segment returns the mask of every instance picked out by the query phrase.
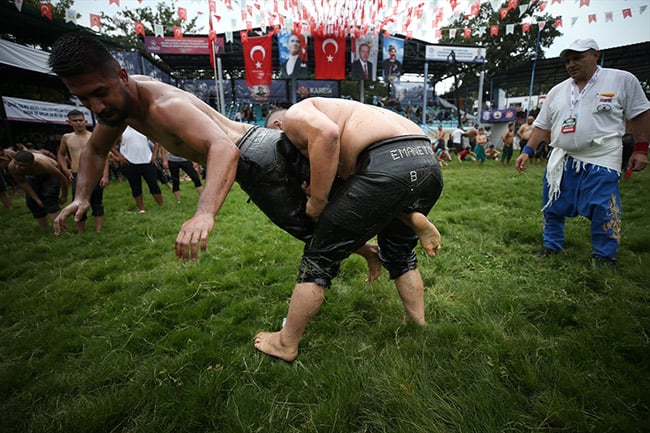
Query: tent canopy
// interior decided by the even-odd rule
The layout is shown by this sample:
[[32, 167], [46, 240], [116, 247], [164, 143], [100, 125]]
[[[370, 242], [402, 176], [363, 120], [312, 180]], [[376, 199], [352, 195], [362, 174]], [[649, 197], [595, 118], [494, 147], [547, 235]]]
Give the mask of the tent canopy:
[[43, 51], [31, 48], [5, 40], [0, 39], [0, 63], [12, 66], [18, 68], [46, 74], [54, 75], [48, 66], [48, 53]]

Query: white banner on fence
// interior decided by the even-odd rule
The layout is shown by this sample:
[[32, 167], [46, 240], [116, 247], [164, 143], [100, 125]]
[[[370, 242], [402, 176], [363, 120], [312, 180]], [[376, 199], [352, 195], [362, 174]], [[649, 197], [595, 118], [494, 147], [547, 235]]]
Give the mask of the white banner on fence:
[[441, 61], [451, 63], [485, 63], [485, 49], [481, 47], [459, 46], [427, 45], [425, 51], [425, 59], [431, 61]]
[[83, 112], [89, 125], [93, 125], [93, 119], [90, 111], [84, 107], [80, 107], [72, 105], [50, 103], [41, 101], [2, 96], [5, 112], [8, 120], [44, 123], [63, 124], [67, 124], [67, 113], [75, 108]]

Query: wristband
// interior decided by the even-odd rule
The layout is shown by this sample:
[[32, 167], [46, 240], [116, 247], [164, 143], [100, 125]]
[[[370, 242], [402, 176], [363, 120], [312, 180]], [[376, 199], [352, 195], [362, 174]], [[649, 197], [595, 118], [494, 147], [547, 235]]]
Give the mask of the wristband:
[[526, 145], [522, 150], [522, 153], [524, 153], [528, 155], [529, 157], [533, 157], [534, 155], [534, 151], [530, 146]]
[[633, 152], [639, 152], [641, 153], [648, 154], [649, 144], [647, 141], [645, 142], [638, 142], [634, 144], [633, 148]]

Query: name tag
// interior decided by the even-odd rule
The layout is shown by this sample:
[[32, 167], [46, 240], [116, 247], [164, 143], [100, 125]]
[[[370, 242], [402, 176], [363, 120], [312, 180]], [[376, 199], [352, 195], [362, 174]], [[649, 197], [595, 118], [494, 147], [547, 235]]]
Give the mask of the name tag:
[[561, 132], [562, 133], [573, 133], [576, 131], [577, 119], [574, 117], [569, 117], [562, 123]]

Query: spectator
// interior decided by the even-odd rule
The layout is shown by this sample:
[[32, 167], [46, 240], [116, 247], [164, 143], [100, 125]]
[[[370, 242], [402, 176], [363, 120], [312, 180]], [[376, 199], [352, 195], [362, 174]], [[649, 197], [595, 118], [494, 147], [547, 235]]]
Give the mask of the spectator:
[[621, 208], [619, 186], [622, 164], [623, 142], [622, 138], [626, 131], [626, 120], [629, 120], [636, 143], [625, 170], [629, 173], [645, 169], [648, 162], [648, 140], [650, 136], [650, 104], [637, 78], [628, 72], [598, 66], [600, 51], [595, 41], [589, 38], [577, 40], [559, 54], [564, 59], [569, 78], [551, 89], [533, 126], [527, 142], [516, 162], [517, 171], [526, 171], [526, 163], [550, 131], [553, 150], [549, 158], [543, 185], [543, 249], [538, 255], [547, 256], [563, 249], [565, 217], [584, 216], [591, 221], [592, 266], [611, 266], [615, 265], [621, 234]]

